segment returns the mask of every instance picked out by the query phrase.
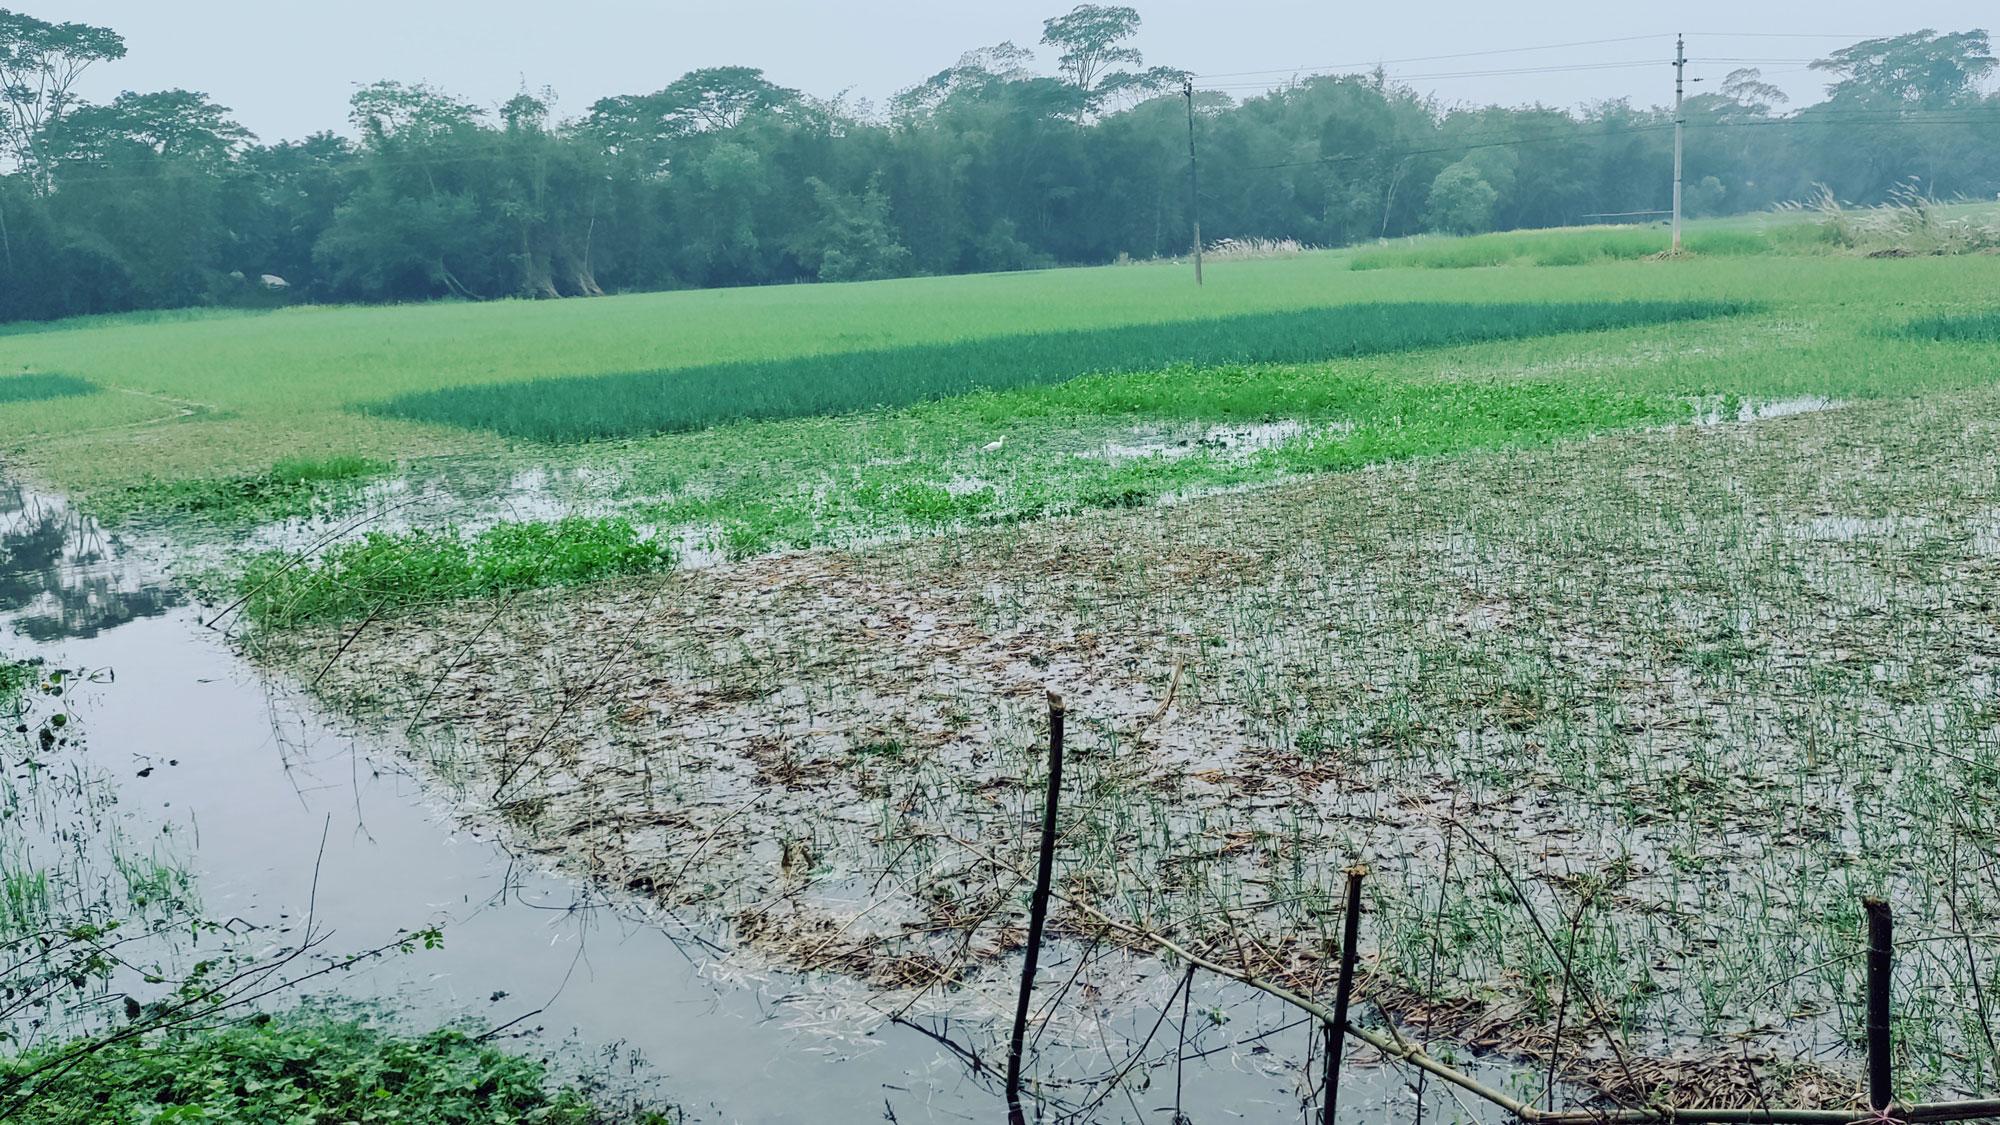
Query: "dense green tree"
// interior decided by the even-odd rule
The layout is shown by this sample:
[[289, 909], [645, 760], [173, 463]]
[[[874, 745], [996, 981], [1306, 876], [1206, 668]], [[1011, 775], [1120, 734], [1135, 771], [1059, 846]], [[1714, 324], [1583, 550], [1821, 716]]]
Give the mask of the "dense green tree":
[[126, 48], [122, 38], [110, 29], [79, 23], [53, 23], [0, 7], [0, 100], [6, 108], [0, 115], [0, 126], [4, 126], [4, 148], [0, 148], [31, 172], [45, 162], [40, 143], [47, 132], [57, 126], [77, 100], [73, 87], [93, 64], [124, 58]]
[[807, 181], [815, 196], [816, 221], [801, 233], [793, 250], [803, 264], [812, 269], [818, 278], [829, 281], [871, 280], [898, 276], [909, 272], [911, 253], [897, 242], [891, 221], [889, 200], [875, 179], [859, 194], [840, 191], [814, 176]]
[[52, 170], [59, 172], [62, 165], [79, 162], [100, 162], [111, 158], [121, 149], [141, 149], [161, 159], [187, 161], [218, 166], [225, 163], [239, 146], [255, 137], [228, 117], [230, 110], [209, 100], [205, 94], [181, 90], [142, 94], [126, 91], [104, 106], [80, 105], [53, 127], [43, 130], [45, 155]]
[[1838, 106], [1938, 109], [1947, 108], [1978, 100], [1978, 84], [2000, 64], [1992, 55], [1988, 35], [1983, 29], [1949, 35], [1926, 29], [1904, 35], [1862, 41], [1814, 62], [1811, 66], [1839, 77], [1827, 88], [1831, 102]]
[[[352, 94], [348, 133], [261, 145], [206, 95], [182, 90], [125, 93], [100, 106], [73, 96], [78, 75], [125, 52], [115, 31], [0, 12], [0, 320], [214, 302], [586, 296], [608, 291], [1013, 269], [1184, 254], [1192, 234], [1183, 71], [1145, 65], [1136, 9], [1086, 3], [1044, 22], [1048, 74], [1033, 52], [1009, 42], [970, 52], [894, 97], [881, 115], [785, 89], [748, 65], [695, 69], [652, 91], [599, 99], [578, 118], [564, 118], [551, 91], [527, 91], [487, 108], [422, 83], [373, 82]], [[1335, 246], [1412, 233], [1555, 225], [1667, 207], [1673, 124], [1669, 111], [1615, 100], [1575, 109], [1440, 104], [1379, 74], [1311, 77], [1239, 100], [1214, 89], [1193, 92], [1203, 231], [1210, 239], [1269, 237]], [[1755, 70], [1740, 70], [1687, 100], [1687, 207], [1696, 215], [1759, 209], [1829, 187], [1840, 199], [1869, 204], [1906, 190], [1987, 197], [2000, 190], [2000, 97], [1984, 92], [1997, 70], [1985, 31], [1925, 32], [1855, 43], [1819, 62], [1831, 81], [1827, 100], [1795, 110]]]
[[1471, 234], [1491, 229], [1500, 194], [1480, 173], [1479, 169], [1467, 160], [1462, 160], [1441, 171], [1431, 184], [1426, 209], [1426, 222], [1434, 230], [1457, 234]]

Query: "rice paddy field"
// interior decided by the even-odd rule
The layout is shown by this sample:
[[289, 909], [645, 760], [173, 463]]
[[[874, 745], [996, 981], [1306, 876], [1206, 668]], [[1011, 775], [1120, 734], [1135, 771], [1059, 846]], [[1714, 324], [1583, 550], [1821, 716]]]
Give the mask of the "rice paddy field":
[[1367, 866], [1362, 1013], [1406, 1036], [1521, 1067], [1523, 1094], [1580, 1104], [1858, 1105], [1865, 896], [1896, 908], [1898, 1095], [1912, 1100], [2000, 1089], [1992, 994], [2000, 984], [2000, 601], [2000, 256], [1845, 252], [1798, 222], [1697, 228], [1685, 259], [1638, 255], [1647, 231], [1552, 232], [1215, 262], [1201, 290], [1175, 264], [552, 302], [150, 317], [0, 334], [0, 437], [12, 471], [72, 498], [172, 560], [250, 657], [407, 757], [455, 814], [556, 870], [710, 927], [726, 956], [850, 982], [887, 1012], [923, 1005], [985, 1035], [1010, 1011], [1042, 801], [1047, 692], [1067, 699], [1072, 757], [1059, 829], [1057, 933], [1094, 1010], [1147, 1019], [1171, 1007], [1182, 971], [1131, 935], [1149, 931], [1312, 995], [1325, 993], [1346, 868]]

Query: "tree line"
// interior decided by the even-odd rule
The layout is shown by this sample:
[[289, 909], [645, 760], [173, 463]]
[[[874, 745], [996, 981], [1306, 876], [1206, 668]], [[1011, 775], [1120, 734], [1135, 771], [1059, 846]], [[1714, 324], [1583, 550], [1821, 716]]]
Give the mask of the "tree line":
[[[583, 296], [619, 291], [1005, 270], [1182, 254], [1190, 244], [1189, 114], [1199, 151], [1201, 228], [1210, 238], [1283, 238], [1326, 247], [1409, 234], [1565, 225], [1669, 206], [1673, 111], [1614, 99], [1580, 108], [1448, 104], [1376, 74], [1311, 76], [1238, 99], [1171, 67], [1147, 66], [1135, 46], [1141, 19], [1132, 8], [1084, 4], [1043, 24], [1054, 73], [1038, 72], [1035, 52], [1008, 43], [972, 52], [875, 109], [781, 87], [751, 66], [696, 69], [649, 93], [601, 98], [579, 116], [559, 116], [552, 92], [526, 90], [491, 108], [424, 84], [377, 81], [352, 95], [348, 131], [263, 144], [202, 92], [123, 93], [101, 105], [76, 96], [79, 77], [126, 54], [115, 30], [0, 10], [0, 321], [206, 304]], [[2000, 96], [1982, 88], [1996, 66], [1986, 31], [1921, 32], [1855, 43], [1812, 64], [1829, 78], [1824, 100], [1797, 109], [1750, 68], [1687, 100], [1687, 209], [1696, 215], [1751, 211], [1827, 188], [1844, 201], [1877, 202], [1911, 181], [1925, 194], [1991, 198], [2000, 188]]]

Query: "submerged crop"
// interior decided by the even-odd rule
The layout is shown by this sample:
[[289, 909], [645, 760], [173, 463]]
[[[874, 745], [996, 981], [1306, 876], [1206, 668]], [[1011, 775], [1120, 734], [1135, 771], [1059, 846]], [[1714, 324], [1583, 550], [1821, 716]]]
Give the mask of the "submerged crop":
[[295, 457], [278, 460], [268, 472], [215, 479], [148, 480], [99, 497], [93, 507], [106, 519], [118, 519], [138, 512], [190, 514], [223, 524], [285, 519], [310, 514], [319, 504], [337, 499], [360, 484], [389, 471], [387, 463], [368, 458], [343, 455], [317, 458]]

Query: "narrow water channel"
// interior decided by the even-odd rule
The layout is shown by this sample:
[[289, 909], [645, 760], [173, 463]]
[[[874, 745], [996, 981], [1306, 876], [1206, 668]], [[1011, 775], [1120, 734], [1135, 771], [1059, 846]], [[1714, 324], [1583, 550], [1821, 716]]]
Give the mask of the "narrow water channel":
[[[453, 1021], [506, 1030], [518, 1048], [556, 1056], [559, 1067], [630, 1083], [702, 1122], [1004, 1121], [996, 1083], [959, 1053], [955, 1021], [934, 1010], [912, 1025], [885, 1021], [850, 984], [754, 970], [713, 952], [701, 935], [517, 860], [498, 844], [457, 829], [392, 747], [360, 745], [291, 686], [274, 684], [247, 665], [168, 581], [159, 551], [120, 542], [59, 501], [10, 486], [0, 489], [0, 611], [7, 655], [95, 673], [71, 692], [89, 766], [112, 779], [116, 826], [128, 840], [169, 839], [192, 874], [203, 914], [286, 945], [310, 922], [332, 951], [370, 949], [406, 929], [440, 925], [445, 945], [370, 962], [317, 983], [349, 999], [382, 1003], [417, 1028]], [[1184, 1032], [1175, 1008], [1097, 1014], [1102, 1051], [1043, 1051], [1036, 1064], [1073, 1120], [1142, 1121], [1272, 1121], [1301, 1119], [1310, 1031], [1272, 1001], [1209, 981], [1197, 985]], [[1343, 1121], [1407, 1120], [1415, 1107], [1399, 1076], [1357, 1058], [1342, 1083]], [[1143, 1041], [1150, 1047], [1123, 1090], [1108, 1092], [1085, 1080], [1117, 1070]], [[1472, 1119], [1472, 1111], [1433, 1094], [1426, 1120]], [[993, 1029], [974, 1019], [965, 1042], [988, 1043]], [[1047, 977], [1068, 974], [1058, 955]]]

